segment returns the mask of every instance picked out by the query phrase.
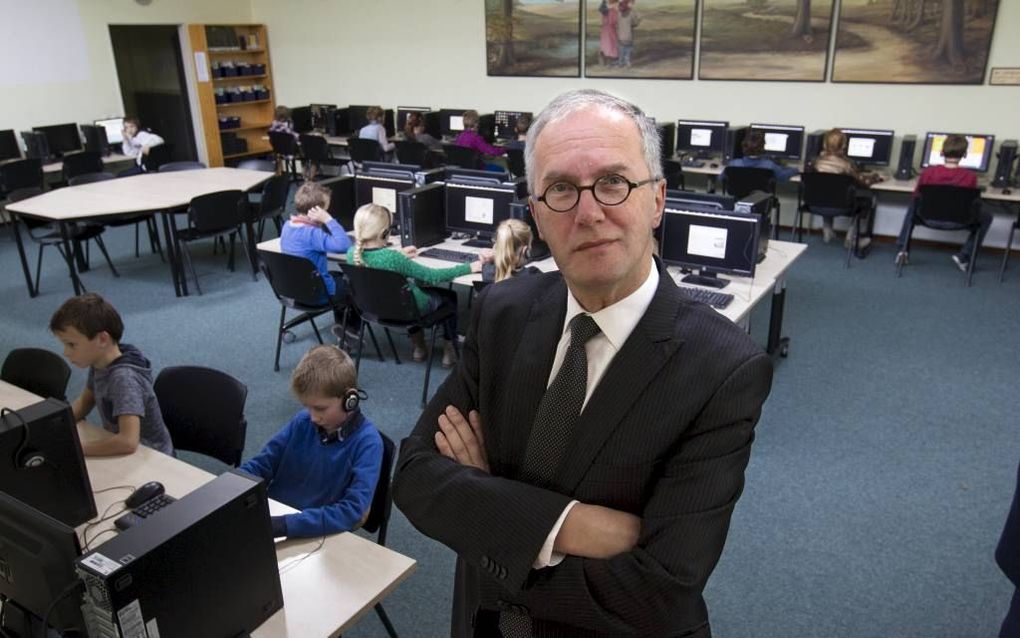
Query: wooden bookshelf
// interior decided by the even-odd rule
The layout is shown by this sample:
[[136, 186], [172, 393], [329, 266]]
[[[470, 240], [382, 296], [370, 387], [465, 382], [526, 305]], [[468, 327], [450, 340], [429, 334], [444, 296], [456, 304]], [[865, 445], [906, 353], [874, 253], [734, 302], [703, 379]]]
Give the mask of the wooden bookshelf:
[[[190, 24], [188, 28], [193, 53], [202, 55], [195, 57], [195, 63], [204, 58], [205, 70], [196, 69], [197, 92], [201, 113], [201, 122], [210, 166], [224, 166], [224, 160], [235, 159], [272, 152], [265, 132], [274, 118], [275, 106], [275, 92], [272, 81], [267, 30], [265, 25], [216, 25]], [[263, 85], [269, 92], [269, 98], [216, 104], [215, 90], [255, 84]], [[230, 61], [265, 65], [265, 74], [213, 77], [213, 63], [222, 64]], [[245, 140], [248, 147], [247, 152], [224, 152], [221, 133], [232, 133]], [[241, 118], [241, 127], [220, 130], [219, 116], [236, 116]], [[237, 48], [216, 48], [229, 28], [237, 38]], [[209, 48], [212, 39], [214, 49]]]

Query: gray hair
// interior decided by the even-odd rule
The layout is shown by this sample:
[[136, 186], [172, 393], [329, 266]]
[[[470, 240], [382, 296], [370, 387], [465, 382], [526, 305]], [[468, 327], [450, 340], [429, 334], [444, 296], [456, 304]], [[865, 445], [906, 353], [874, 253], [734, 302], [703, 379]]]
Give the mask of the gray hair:
[[525, 165], [529, 192], [535, 195], [535, 148], [538, 137], [547, 125], [575, 112], [591, 107], [598, 107], [624, 114], [635, 123], [641, 136], [641, 146], [650, 177], [660, 178], [662, 174], [661, 161], [661, 140], [659, 132], [652, 120], [644, 114], [642, 110], [633, 104], [606, 92], [594, 89], [582, 89], [566, 92], [556, 97], [540, 112], [528, 130], [524, 152]]

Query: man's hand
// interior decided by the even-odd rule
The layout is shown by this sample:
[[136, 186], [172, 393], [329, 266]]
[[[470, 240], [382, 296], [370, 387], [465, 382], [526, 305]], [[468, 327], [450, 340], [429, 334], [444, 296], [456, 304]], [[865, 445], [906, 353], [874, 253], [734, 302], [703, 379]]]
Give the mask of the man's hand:
[[463, 465], [475, 467], [487, 473], [490, 471], [485, 451], [481, 420], [478, 411], [470, 411], [467, 420], [455, 406], [447, 406], [445, 412], [439, 416], [438, 422], [440, 430], [435, 435], [435, 442], [438, 449], [441, 454]]

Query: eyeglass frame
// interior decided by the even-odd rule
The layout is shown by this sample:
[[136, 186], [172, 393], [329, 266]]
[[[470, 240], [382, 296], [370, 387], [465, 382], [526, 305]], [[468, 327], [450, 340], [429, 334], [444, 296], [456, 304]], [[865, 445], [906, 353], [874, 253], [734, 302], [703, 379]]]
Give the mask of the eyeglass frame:
[[[535, 201], [543, 203], [551, 211], [558, 213], [567, 213], [579, 204], [581, 195], [584, 191], [591, 191], [593, 199], [598, 203], [605, 206], [617, 206], [626, 202], [633, 190], [642, 186], [662, 180], [662, 176], [651, 177], [637, 182], [632, 181], [618, 173], [608, 173], [599, 177], [589, 185], [583, 186], [564, 180], [557, 181], [549, 185], [540, 196], [534, 197]], [[628, 192], [620, 201], [611, 204], [601, 201], [595, 191], [596, 184], [609, 177], [620, 177], [628, 186]], [[552, 207], [547, 200], [547, 194], [550, 189], [559, 184], [569, 184], [574, 188], [576, 196], [575, 200], [570, 207], [560, 210]]]

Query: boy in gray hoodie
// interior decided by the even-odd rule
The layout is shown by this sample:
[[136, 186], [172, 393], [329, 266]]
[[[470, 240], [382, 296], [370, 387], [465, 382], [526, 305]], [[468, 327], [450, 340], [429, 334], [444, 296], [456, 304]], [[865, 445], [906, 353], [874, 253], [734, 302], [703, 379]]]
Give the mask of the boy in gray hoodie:
[[64, 356], [75, 366], [89, 369], [86, 387], [72, 404], [75, 419], [81, 421], [97, 406], [103, 427], [115, 435], [101, 441], [83, 442], [82, 446], [85, 456], [108, 456], [134, 453], [139, 443], [172, 456], [173, 447], [154, 392], [151, 364], [135, 346], [119, 343], [123, 333], [123, 322], [115, 309], [98, 294], [88, 293], [68, 300], [52, 315], [49, 328], [64, 346]]

